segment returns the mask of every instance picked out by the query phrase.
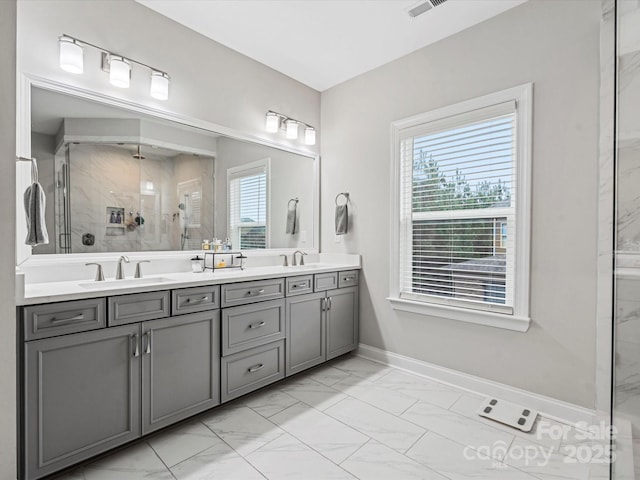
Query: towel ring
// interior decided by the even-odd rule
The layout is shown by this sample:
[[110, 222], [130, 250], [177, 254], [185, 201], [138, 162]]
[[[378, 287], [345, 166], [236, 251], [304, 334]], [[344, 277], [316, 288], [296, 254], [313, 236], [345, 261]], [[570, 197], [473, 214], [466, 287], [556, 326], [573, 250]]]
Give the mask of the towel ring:
[[335, 202], [336, 206], [339, 206], [338, 199], [341, 197], [339, 196], [344, 196], [345, 198], [345, 206], [349, 201], [349, 193], [347, 192], [340, 192], [342, 193], [338, 193], [335, 198]]
[[290, 206], [291, 202], [295, 202], [296, 206], [299, 201], [298, 197], [297, 197], [290, 199], [288, 202], [288, 208], [290, 208]]

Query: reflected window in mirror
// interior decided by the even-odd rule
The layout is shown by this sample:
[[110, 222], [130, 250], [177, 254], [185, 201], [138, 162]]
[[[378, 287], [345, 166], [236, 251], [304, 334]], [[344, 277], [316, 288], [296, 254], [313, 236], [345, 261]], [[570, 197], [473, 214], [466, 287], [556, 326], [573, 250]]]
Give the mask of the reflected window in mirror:
[[266, 158], [257, 161], [227, 169], [227, 177], [229, 197], [228, 202], [228, 222], [232, 245], [241, 249], [260, 249], [269, 248], [268, 223], [268, 207], [270, 159]]

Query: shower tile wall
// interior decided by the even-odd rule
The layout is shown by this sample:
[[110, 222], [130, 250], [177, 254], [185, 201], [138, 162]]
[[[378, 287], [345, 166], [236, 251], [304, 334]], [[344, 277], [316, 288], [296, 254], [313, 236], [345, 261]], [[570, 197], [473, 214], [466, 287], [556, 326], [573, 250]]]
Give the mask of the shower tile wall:
[[[116, 146], [104, 145], [70, 145], [69, 165], [71, 179], [70, 183], [71, 243], [73, 253], [113, 251], [164, 250], [180, 250], [181, 225], [177, 186], [179, 182], [213, 176], [213, 161], [208, 158], [198, 158], [186, 155], [158, 158], [145, 154], [146, 158], [132, 163], [132, 153]], [[108, 224], [109, 207], [124, 208], [125, 215], [124, 222], [135, 218], [139, 212], [145, 224], [128, 229]], [[213, 191], [203, 194], [202, 218], [213, 218]], [[86, 232], [95, 235], [95, 245], [87, 246], [82, 244], [82, 237]], [[120, 235], [107, 235], [108, 228], [110, 233], [123, 233]]]
[[[635, 478], [640, 478], [640, 309], [640, 273], [631, 274], [624, 276], [618, 275], [617, 281], [616, 306], [616, 331], [615, 418], [616, 424], [623, 436], [618, 438], [618, 443], [625, 452], [634, 452]], [[616, 480], [634, 476], [628, 476], [617, 475]], [[624, 434], [630, 431], [632, 438]], [[633, 450], [630, 448], [633, 441]], [[622, 473], [619, 468], [617, 473]]]
[[617, 211], [617, 247], [619, 252], [630, 252], [640, 254], [640, 190], [638, 186], [640, 182], [640, 115], [637, 110], [640, 103], [640, 50], [628, 52], [620, 56], [618, 62], [618, 166]]

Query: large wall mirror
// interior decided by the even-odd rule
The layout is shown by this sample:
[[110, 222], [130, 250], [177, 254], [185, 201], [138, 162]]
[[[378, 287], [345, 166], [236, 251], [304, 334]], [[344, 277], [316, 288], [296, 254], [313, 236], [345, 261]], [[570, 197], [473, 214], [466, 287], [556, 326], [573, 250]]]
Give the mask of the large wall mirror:
[[[203, 240], [229, 240], [234, 249], [301, 248], [317, 250], [318, 228], [318, 158], [244, 138], [240, 138], [156, 116], [112, 102], [104, 103], [95, 98], [32, 83], [30, 87], [31, 153], [38, 161], [39, 177], [47, 198], [45, 215], [50, 244], [33, 247], [32, 254], [54, 254], [171, 251], [200, 250]], [[25, 218], [19, 206], [18, 219]]]

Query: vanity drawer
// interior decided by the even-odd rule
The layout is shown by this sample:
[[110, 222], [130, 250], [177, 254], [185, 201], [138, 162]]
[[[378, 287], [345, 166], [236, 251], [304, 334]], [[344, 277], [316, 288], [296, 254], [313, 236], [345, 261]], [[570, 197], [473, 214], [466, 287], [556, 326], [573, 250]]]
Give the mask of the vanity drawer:
[[225, 402], [284, 378], [284, 339], [275, 342], [221, 358], [221, 401]]
[[72, 301], [38, 305], [24, 307], [23, 312], [24, 339], [27, 341], [102, 328], [106, 326], [105, 315], [106, 300], [102, 298]]
[[215, 286], [197, 287], [172, 290], [172, 299], [171, 314], [176, 315], [216, 309], [220, 307], [220, 299], [219, 297], [220, 287], [216, 284]]
[[222, 354], [227, 355], [285, 338], [285, 299], [222, 309]]
[[170, 315], [170, 291], [161, 291], [108, 297], [108, 326], [114, 326], [139, 322], [167, 317]]
[[338, 276], [337, 272], [333, 272], [329, 273], [318, 274], [314, 275], [314, 292], [330, 290], [337, 288], [338, 284]]
[[338, 287], [341, 288], [357, 286], [359, 282], [359, 271], [355, 270], [350, 271], [343, 271], [338, 273]]
[[222, 285], [221, 290], [221, 301], [222, 307], [240, 305], [259, 301], [276, 299], [284, 297], [284, 279], [271, 279], [267, 280]]
[[286, 295], [291, 296], [314, 292], [313, 291], [313, 275], [306, 275], [304, 276], [289, 277], [285, 279], [286, 289]]

